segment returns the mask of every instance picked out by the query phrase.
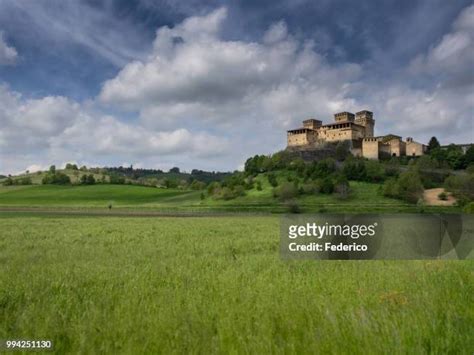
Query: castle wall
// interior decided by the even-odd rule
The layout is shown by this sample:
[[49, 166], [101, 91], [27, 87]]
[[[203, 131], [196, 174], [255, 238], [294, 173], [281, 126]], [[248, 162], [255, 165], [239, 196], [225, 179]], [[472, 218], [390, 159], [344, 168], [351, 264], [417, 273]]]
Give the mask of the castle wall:
[[355, 140], [363, 138], [365, 134], [365, 128], [359, 126], [351, 125], [347, 123], [338, 124], [342, 127], [341, 128], [337, 128], [323, 127], [319, 130], [319, 134], [320, 138], [325, 140], [329, 142], [332, 142], [344, 140]]
[[417, 142], [411, 141], [406, 143], [406, 155], [409, 156], [420, 156], [424, 154], [424, 151], [423, 144]]
[[307, 145], [312, 143], [316, 141], [316, 135], [315, 133], [310, 131], [305, 131], [307, 132], [297, 133], [292, 133], [288, 132], [287, 138], [287, 142], [288, 146], [292, 146]]
[[380, 142], [375, 138], [367, 138], [362, 141], [362, 156], [369, 159], [378, 159], [379, 157], [379, 147], [381, 146], [381, 142]]
[[389, 146], [389, 152], [390, 156], [396, 156], [398, 157], [406, 155], [406, 146], [405, 142], [404, 142], [399, 139], [393, 139], [387, 142]]

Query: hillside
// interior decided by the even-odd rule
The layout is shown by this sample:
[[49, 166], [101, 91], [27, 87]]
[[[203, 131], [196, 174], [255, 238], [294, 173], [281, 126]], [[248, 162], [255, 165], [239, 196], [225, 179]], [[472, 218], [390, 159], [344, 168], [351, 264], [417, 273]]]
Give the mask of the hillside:
[[[245, 192], [245, 195], [229, 200], [216, 199], [209, 196], [201, 199], [205, 192], [201, 191], [159, 188], [129, 185], [121, 185], [99, 184], [88, 186], [68, 186], [40, 185], [0, 187], [0, 208], [14, 207], [53, 208], [107, 209], [112, 204], [113, 210], [122, 209], [168, 211], [190, 211], [265, 212], [288, 212], [287, 202], [276, 199], [273, 195], [273, 190], [265, 173], [256, 177], [256, 181], [260, 181], [263, 190], [253, 188]], [[302, 212], [383, 212], [416, 211], [416, 206], [399, 200], [385, 197], [380, 192], [380, 184], [352, 181], [350, 185], [352, 190], [350, 198], [342, 200], [331, 194], [318, 194], [297, 196], [296, 200]], [[278, 178], [282, 180], [286, 178], [282, 173]], [[451, 211], [455, 208], [450, 206]]]

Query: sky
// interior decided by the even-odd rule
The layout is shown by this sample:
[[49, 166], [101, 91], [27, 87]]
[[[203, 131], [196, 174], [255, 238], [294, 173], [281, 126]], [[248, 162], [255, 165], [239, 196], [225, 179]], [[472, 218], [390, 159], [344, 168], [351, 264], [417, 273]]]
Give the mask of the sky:
[[330, 123], [335, 112], [369, 110], [374, 112], [376, 135], [393, 133], [425, 143], [434, 135], [443, 144], [473, 142], [474, 86], [474, 4], [463, 0], [392, 1], [306, 0], [205, 1], [143, 0], [0, 0], [0, 175], [45, 169], [54, 164], [60, 167], [69, 162], [90, 166], [128, 166], [165, 169], [177, 166], [184, 170], [230, 171], [241, 168], [247, 158], [256, 154], [270, 154], [286, 147], [286, 130], [299, 127], [303, 119], [316, 118]]

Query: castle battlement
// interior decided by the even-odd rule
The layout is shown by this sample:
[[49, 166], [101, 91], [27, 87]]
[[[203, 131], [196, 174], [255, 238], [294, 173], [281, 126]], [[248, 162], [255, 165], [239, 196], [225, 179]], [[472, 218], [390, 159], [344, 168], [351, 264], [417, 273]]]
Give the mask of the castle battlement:
[[312, 118], [303, 121], [303, 127], [287, 131], [287, 144], [288, 148], [299, 148], [316, 149], [327, 143], [335, 143], [343, 141], [349, 141], [352, 154], [373, 159], [379, 159], [380, 155], [399, 156], [407, 155], [414, 156], [423, 155], [426, 150], [426, 146], [413, 140], [410, 136], [404, 142], [401, 137], [393, 134], [375, 137], [374, 134], [375, 122], [373, 112], [366, 110], [362, 110], [355, 114], [345, 111], [334, 114], [334, 122], [325, 124], [320, 120]]

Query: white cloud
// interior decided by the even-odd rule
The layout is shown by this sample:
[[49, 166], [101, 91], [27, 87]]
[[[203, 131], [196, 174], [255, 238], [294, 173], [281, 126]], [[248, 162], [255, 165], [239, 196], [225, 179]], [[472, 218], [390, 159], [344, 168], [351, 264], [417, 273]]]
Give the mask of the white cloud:
[[201, 131], [192, 131], [185, 128], [163, 131], [159, 131], [147, 129], [136, 123], [126, 123], [112, 116], [102, 114], [67, 98], [50, 96], [38, 99], [25, 99], [20, 94], [10, 90], [5, 86], [0, 86], [0, 163], [1, 172], [13, 171], [34, 170], [34, 167], [48, 166], [53, 163], [60, 165], [66, 161], [77, 161], [82, 163], [96, 159], [110, 159], [114, 161], [125, 158], [132, 160], [145, 157], [160, 157], [181, 154], [202, 159], [227, 153], [228, 145], [227, 139]]
[[412, 61], [410, 69], [412, 73], [428, 75], [439, 80], [444, 80], [446, 85], [454, 86], [465, 85], [472, 85], [474, 81], [474, 6], [473, 4], [462, 11], [452, 26], [452, 31], [444, 35], [442, 39], [426, 53], [418, 56]]
[[[72, 161], [116, 165], [123, 161], [138, 162], [144, 166], [179, 166], [183, 168], [233, 169], [249, 156], [258, 153], [271, 153], [286, 146], [285, 129], [300, 124], [302, 119], [312, 116], [329, 122], [336, 111], [369, 109], [375, 112], [377, 134], [394, 133], [425, 142], [433, 135], [438, 136], [442, 143], [471, 141], [474, 100], [472, 76], [474, 5], [463, 10], [449, 31], [428, 49], [414, 58], [407, 69], [398, 71], [396, 76], [382, 80], [374, 75], [369, 63], [363, 66], [351, 63], [330, 63], [312, 41], [301, 41], [292, 36], [284, 22], [272, 24], [260, 41], [248, 42], [224, 39], [220, 31], [227, 14], [225, 7], [205, 15], [191, 17], [172, 28], [164, 27], [157, 30], [152, 52], [145, 60], [134, 60], [125, 65], [115, 78], [105, 82], [97, 100], [89, 107], [66, 98], [50, 96], [38, 99], [28, 99], [4, 87], [0, 87], [0, 157], [3, 164], [21, 170], [31, 164], [46, 165]], [[122, 120], [102, 113], [98, 108], [101, 103], [138, 114], [137, 119]]]
[[11, 65], [15, 63], [17, 59], [18, 55], [18, 54], [15, 48], [7, 45], [6, 41], [5, 41], [3, 32], [0, 31], [0, 65]]
[[[331, 65], [315, 51], [312, 42], [300, 43], [288, 34], [285, 22], [273, 24], [264, 36], [261, 43], [223, 40], [220, 35], [220, 27], [226, 16], [226, 10], [221, 8], [205, 16], [191, 17], [173, 28], [163, 27], [157, 31], [153, 52], [146, 61], [134, 61], [125, 66], [115, 78], [105, 83], [99, 97], [102, 102], [121, 106], [127, 109], [138, 110], [145, 125], [152, 127], [178, 126], [184, 122], [204, 126], [255, 123], [256, 118], [263, 124], [275, 124], [286, 127], [290, 121], [295, 122], [296, 114], [327, 114], [331, 108], [351, 104], [352, 100], [346, 98], [346, 87], [361, 74], [360, 66], [352, 64]], [[285, 93], [293, 93], [290, 99]]]

